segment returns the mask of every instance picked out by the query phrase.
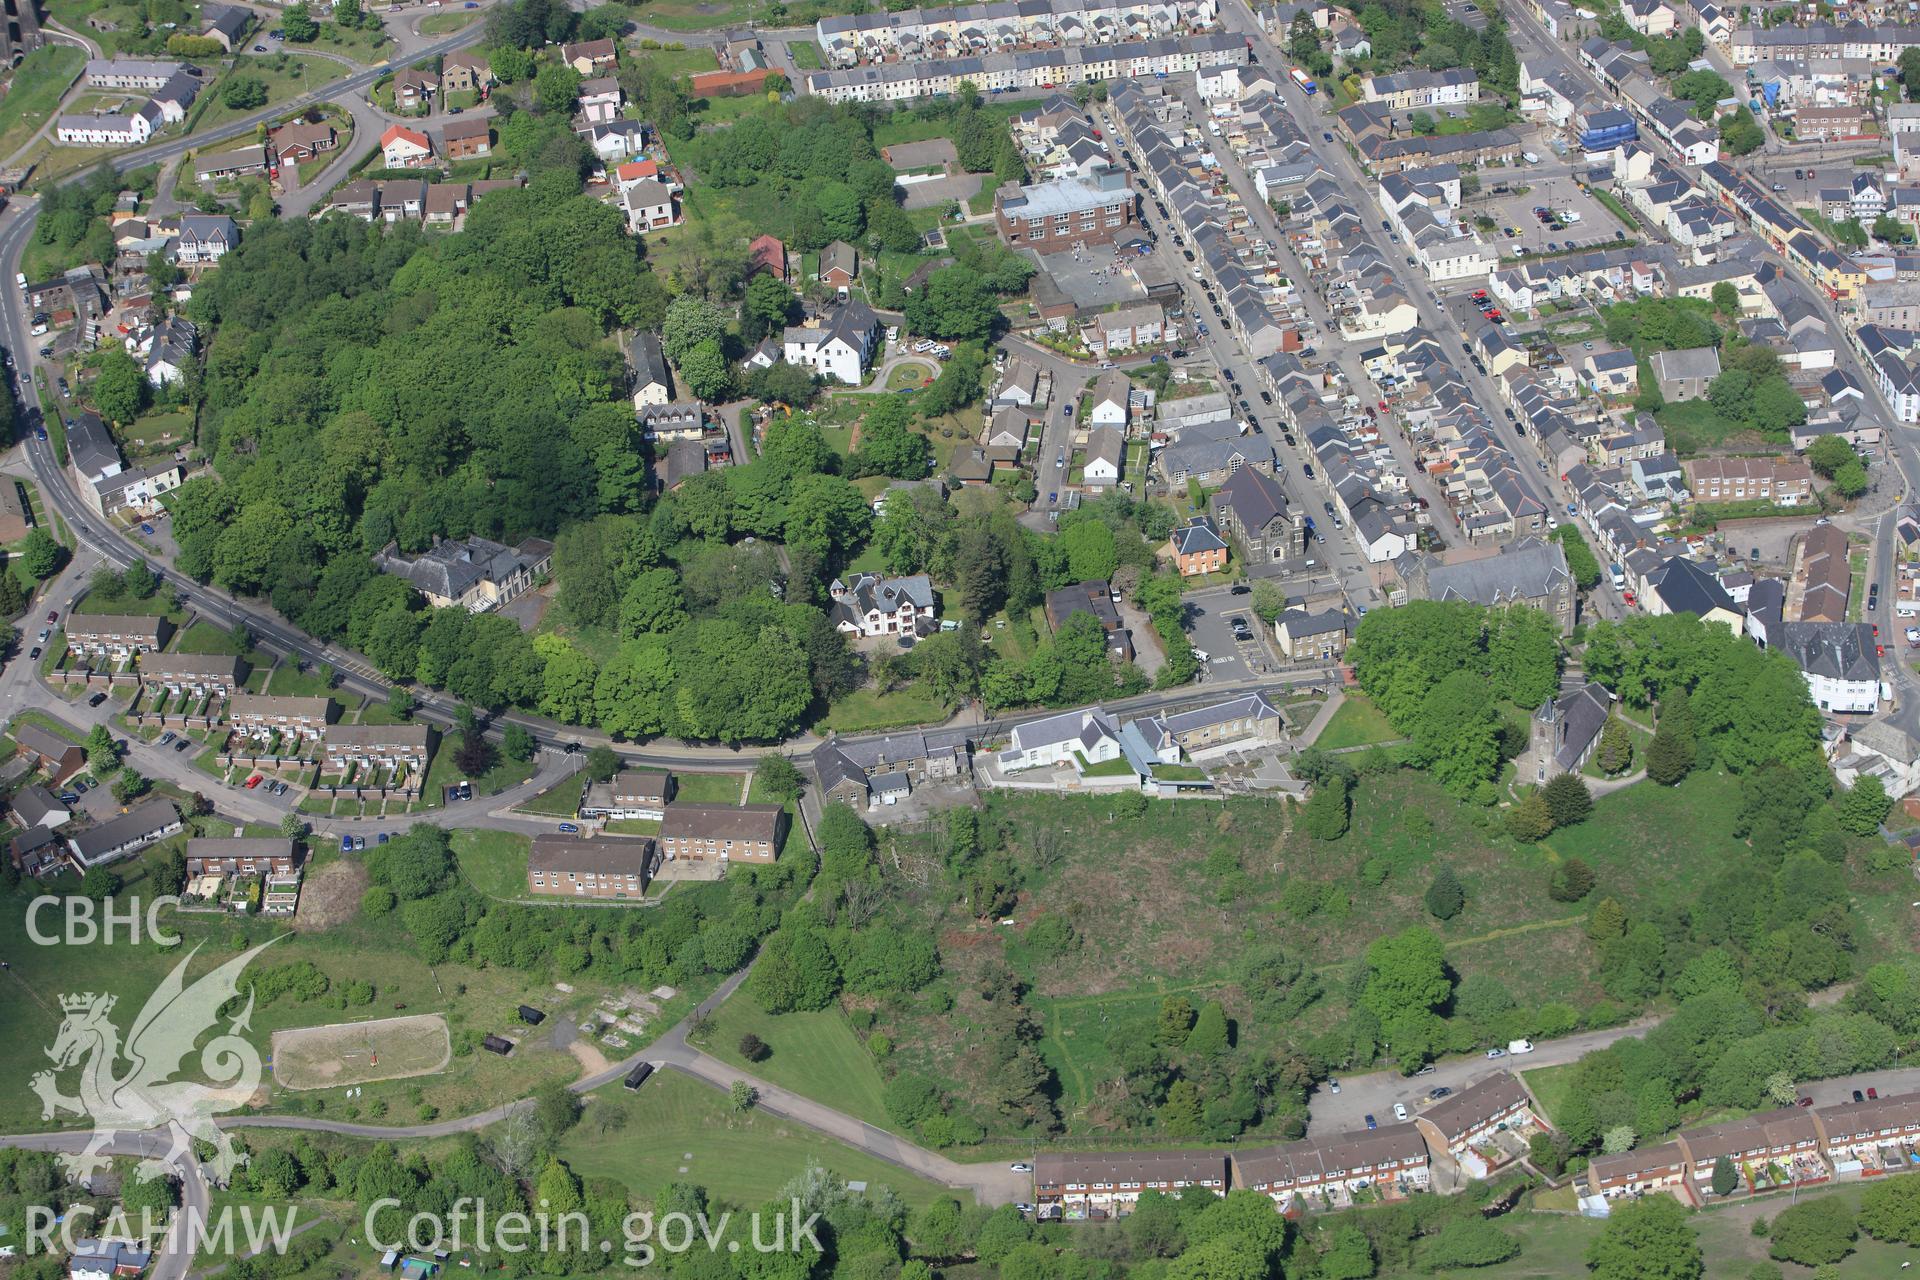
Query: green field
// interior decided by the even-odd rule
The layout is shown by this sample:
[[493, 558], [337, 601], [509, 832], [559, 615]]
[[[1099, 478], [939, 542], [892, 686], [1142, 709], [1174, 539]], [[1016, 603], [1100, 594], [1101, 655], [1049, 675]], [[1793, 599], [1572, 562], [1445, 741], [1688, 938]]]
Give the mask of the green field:
[[431, 15], [421, 20], [417, 28], [421, 34], [435, 36], [452, 34], [466, 28], [482, 16], [478, 11], [462, 10]]
[[[751, 995], [743, 991], [736, 994], [713, 1013], [712, 1026], [701, 1046], [716, 1057], [767, 1081], [791, 1089], [882, 1128], [892, 1128], [881, 1097], [882, 1079], [872, 1057], [837, 1008], [821, 1011], [772, 1015], [761, 1011]], [[758, 1035], [772, 1051], [765, 1060], [750, 1064], [738, 1053], [738, 1042], [747, 1031]]]
[[810, 41], [801, 40], [792, 42], [787, 46], [796, 70], [804, 71], [823, 69], [823, 62], [818, 46]]
[[948, 708], [931, 694], [922, 684], [916, 682], [883, 695], [871, 688], [859, 689], [835, 701], [816, 726], [816, 732], [832, 731], [843, 734], [935, 723], [945, 720], [950, 713]]
[[461, 873], [476, 890], [491, 897], [508, 900], [528, 898], [527, 871], [530, 838], [519, 833], [497, 830], [461, 829], [452, 832], [452, 843]]
[[1349, 692], [1341, 706], [1336, 710], [1313, 745], [1326, 751], [1391, 741], [1402, 736], [1396, 732], [1383, 714], [1362, 694]]
[[11, 157], [55, 112], [68, 88], [79, 74], [87, 58], [85, 51], [70, 45], [49, 43], [29, 53], [14, 74], [9, 91], [0, 102], [0, 159]]
[[189, 135], [212, 130], [263, 109], [259, 107], [233, 108], [227, 106], [222, 95], [223, 87], [231, 80], [245, 77], [259, 80], [266, 86], [269, 106], [276, 105], [298, 96], [330, 79], [338, 67], [325, 60], [287, 52], [264, 56], [248, 56], [237, 58], [233, 69], [203, 90], [189, 119]]
[[[756, 1206], [772, 1200], [788, 1181], [814, 1163], [825, 1167], [841, 1179], [890, 1186], [913, 1208], [959, 1194], [786, 1120], [761, 1112], [734, 1113], [724, 1094], [677, 1071], [659, 1070], [636, 1092], [612, 1085], [593, 1095], [585, 1121], [562, 1143], [559, 1154], [582, 1177], [611, 1177], [625, 1184], [639, 1197], [651, 1198], [670, 1182], [691, 1182], [705, 1187], [719, 1200], [736, 1207]], [[625, 1119], [610, 1131], [626, 1137], [611, 1140], [589, 1136], [599, 1127], [602, 1108], [619, 1111]]]
[[741, 803], [745, 782], [743, 775], [738, 773], [687, 773], [676, 773], [673, 800], [678, 803], [722, 805], [737, 805]]
[[[585, 982], [571, 998], [555, 994], [545, 974], [422, 962], [412, 950], [395, 919], [348, 918], [330, 927], [289, 931], [283, 921], [167, 913], [162, 923], [185, 940], [180, 949], [118, 941], [115, 945], [37, 946], [26, 935], [26, 902], [43, 887], [30, 884], [0, 895], [0, 950], [12, 963], [0, 976], [0, 996], [10, 1008], [9, 1034], [0, 1045], [0, 1066], [24, 1080], [48, 1064], [41, 1049], [52, 1042], [60, 1020], [58, 997], [68, 992], [103, 991], [119, 996], [118, 1026], [129, 1027], [142, 1004], [174, 965], [202, 944], [189, 969], [189, 982], [237, 953], [238, 946], [280, 938], [254, 966], [309, 960], [336, 984], [363, 978], [375, 984], [372, 1005], [340, 1008], [327, 997], [305, 1001], [287, 997], [256, 1005], [247, 1037], [264, 1051], [273, 1031], [364, 1018], [402, 1006], [409, 1014], [444, 1013], [456, 1040], [511, 1025], [519, 1002], [585, 1012], [606, 990]], [[478, 1110], [531, 1091], [543, 1082], [576, 1079], [581, 1067], [571, 1054], [528, 1039], [509, 1061], [476, 1050], [457, 1054], [441, 1075], [365, 1085], [365, 1099], [285, 1094], [269, 1084], [268, 1110], [324, 1105], [332, 1118], [354, 1118], [379, 1099], [395, 1121], [415, 1119], [425, 1104], [448, 1116]], [[363, 882], [356, 866], [324, 851], [310, 865], [302, 903], [304, 914], [320, 895], [338, 894], [351, 911]], [[149, 871], [186, 838], [184, 833], [116, 865], [127, 899], [150, 896]], [[28, 1090], [16, 1088], [0, 1099], [0, 1124], [10, 1133], [55, 1127], [41, 1120], [39, 1103]]]
[[685, 76], [717, 70], [719, 66], [716, 54], [711, 47], [701, 45], [675, 50], [667, 49], [640, 49], [632, 56], [646, 61], [671, 75]]
[[575, 774], [516, 806], [518, 812], [548, 816], [571, 817], [577, 813], [582, 792], [583, 776]]

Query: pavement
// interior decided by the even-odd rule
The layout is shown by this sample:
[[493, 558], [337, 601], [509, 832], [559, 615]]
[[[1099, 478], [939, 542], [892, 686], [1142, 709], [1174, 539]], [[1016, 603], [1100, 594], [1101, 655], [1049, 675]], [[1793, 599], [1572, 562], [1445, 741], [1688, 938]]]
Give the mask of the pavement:
[[1340, 1093], [1334, 1094], [1323, 1084], [1310, 1097], [1309, 1135], [1318, 1137], [1364, 1129], [1366, 1116], [1371, 1114], [1382, 1124], [1393, 1122], [1393, 1104], [1404, 1103], [1413, 1115], [1426, 1108], [1423, 1101], [1436, 1086], [1457, 1091], [1506, 1070], [1520, 1072], [1567, 1064], [1625, 1038], [1644, 1033], [1659, 1021], [1651, 1017], [1615, 1028], [1581, 1033], [1556, 1040], [1536, 1042], [1534, 1052], [1491, 1059], [1481, 1056], [1437, 1061], [1429, 1074], [1408, 1078], [1395, 1071], [1380, 1071], [1340, 1079]]

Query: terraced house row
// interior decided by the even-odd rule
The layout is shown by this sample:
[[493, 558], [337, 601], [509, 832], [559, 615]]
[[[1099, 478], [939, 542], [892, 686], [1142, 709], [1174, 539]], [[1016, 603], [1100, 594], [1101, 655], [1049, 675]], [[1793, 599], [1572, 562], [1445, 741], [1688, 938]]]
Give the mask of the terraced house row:
[[1790, 1107], [1680, 1132], [1668, 1143], [1593, 1159], [1585, 1176], [1583, 1193], [1610, 1199], [1649, 1193], [1670, 1193], [1693, 1205], [1710, 1199], [1712, 1174], [1721, 1157], [1731, 1161], [1740, 1178], [1739, 1192], [1821, 1183], [1836, 1179], [1876, 1177], [1920, 1167], [1920, 1092], [1828, 1106]]
[[1501, 1071], [1440, 1102], [1409, 1121], [1271, 1146], [1236, 1148], [1229, 1152], [1202, 1150], [1043, 1155], [1036, 1160], [1034, 1202], [1041, 1218], [1095, 1219], [1128, 1215], [1147, 1190], [1176, 1195], [1200, 1188], [1221, 1196], [1235, 1187], [1267, 1194], [1283, 1214], [1306, 1208], [1342, 1208], [1353, 1204], [1356, 1192], [1369, 1191], [1389, 1201], [1431, 1187], [1436, 1165], [1447, 1175], [1446, 1186], [1483, 1178], [1525, 1154], [1527, 1134], [1545, 1127], [1523, 1085], [1513, 1074]]
[[1187, 37], [1172, 37], [1108, 45], [1042, 48], [1021, 52], [865, 65], [805, 74], [800, 85], [805, 92], [834, 102], [901, 101], [952, 94], [964, 80], [986, 93], [1070, 86], [1080, 83], [1161, 77], [1193, 72], [1206, 67], [1247, 64], [1249, 54], [1244, 38], [1221, 32]]
[[1208, 30], [1218, 23], [1216, 0], [996, 0], [984, 4], [823, 17], [816, 24], [816, 39], [832, 67], [845, 68], [870, 63], [947, 58], [1086, 44], [1113, 44]]

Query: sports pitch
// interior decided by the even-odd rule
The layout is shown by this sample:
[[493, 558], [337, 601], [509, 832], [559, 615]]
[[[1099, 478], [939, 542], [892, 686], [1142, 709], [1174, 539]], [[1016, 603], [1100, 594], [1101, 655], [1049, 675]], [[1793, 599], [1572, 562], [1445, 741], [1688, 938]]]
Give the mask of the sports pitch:
[[371, 1021], [275, 1031], [271, 1045], [274, 1080], [287, 1089], [306, 1090], [352, 1085], [431, 1074], [444, 1070], [451, 1058], [450, 1036], [443, 1014], [423, 1014]]

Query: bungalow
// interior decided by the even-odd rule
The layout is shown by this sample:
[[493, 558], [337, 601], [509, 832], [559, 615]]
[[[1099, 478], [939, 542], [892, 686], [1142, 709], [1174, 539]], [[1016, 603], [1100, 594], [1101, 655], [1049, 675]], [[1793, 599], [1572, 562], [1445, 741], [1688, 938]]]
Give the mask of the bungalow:
[[283, 168], [317, 158], [322, 153], [335, 149], [338, 141], [336, 129], [331, 122], [323, 120], [312, 123], [297, 121], [282, 126], [271, 132], [269, 147], [276, 165]]
[[787, 828], [787, 811], [779, 804], [752, 804], [736, 806], [679, 804], [667, 804], [659, 840], [666, 860], [694, 862], [735, 862], [773, 863], [778, 853]]
[[182, 830], [182, 819], [171, 800], [156, 798], [144, 801], [126, 812], [97, 825], [74, 833], [67, 840], [71, 860], [82, 871], [137, 851]]
[[927, 634], [935, 625], [937, 605], [929, 576], [922, 574], [896, 578], [885, 578], [865, 572], [845, 581], [836, 578], [830, 586], [831, 607], [829, 616], [837, 630], [867, 638], [891, 635], [914, 636]]
[[1228, 557], [1228, 545], [1220, 536], [1211, 518], [1201, 515], [1192, 517], [1174, 530], [1170, 537], [1168, 549], [1181, 576], [1193, 576], [1225, 570]]
[[268, 167], [268, 155], [265, 146], [250, 145], [230, 150], [204, 153], [195, 157], [192, 168], [201, 183], [212, 183], [223, 179], [265, 173]]
[[380, 141], [384, 167], [388, 169], [418, 168], [430, 165], [433, 160], [433, 147], [428, 134], [392, 123], [381, 136]]

